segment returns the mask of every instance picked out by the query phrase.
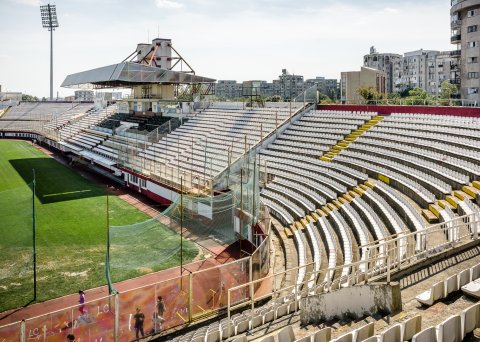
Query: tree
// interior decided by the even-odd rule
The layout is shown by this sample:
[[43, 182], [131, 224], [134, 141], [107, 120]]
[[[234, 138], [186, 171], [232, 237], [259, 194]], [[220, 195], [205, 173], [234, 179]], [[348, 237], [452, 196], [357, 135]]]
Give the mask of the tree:
[[267, 102], [281, 102], [282, 100], [281, 96], [275, 95], [274, 96], [268, 97], [264, 100]]
[[415, 87], [409, 91], [409, 96], [405, 99], [409, 100], [408, 104], [415, 105], [427, 105], [433, 102], [433, 100], [432, 96], [428, 94], [425, 90], [418, 87]]
[[367, 104], [374, 104], [379, 100], [383, 99], [385, 95], [381, 93], [378, 92], [375, 87], [369, 86], [363, 86], [357, 89], [357, 94], [364, 98]]
[[330, 97], [322, 93], [319, 93], [319, 100], [320, 104], [333, 104], [334, 102]]
[[26, 94], [22, 94], [22, 101], [37, 101], [39, 100], [38, 97]]
[[[450, 100], [453, 96], [453, 95], [457, 93], [457, 87], [449, 82], [450, 81], [443, 81], [441, 84], [440, 95], [440, 99], [445, 100]], [[449, 101], [442, 101], [442, 104], [448, 105]]]

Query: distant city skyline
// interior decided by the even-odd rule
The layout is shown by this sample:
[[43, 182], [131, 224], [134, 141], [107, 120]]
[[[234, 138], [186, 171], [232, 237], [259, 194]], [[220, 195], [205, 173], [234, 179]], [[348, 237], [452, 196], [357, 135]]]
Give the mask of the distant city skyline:
[[[172, 39], [174, 45], [200, 75], [222, 80], [234, 80], [241, 81], [253, 79], [271, 81], [279, 76], [284, 68], [293, 74], [303, 75], [307, 79], [318, 76], [339, 79], [342, 71], [356, 70], [362, 65], [364, 56], [373, 44], [379, 52], [402, 53], [419, 49], [450, 50], [450, 1], [399, 2], [391, 0], [376, 1], [330, 0], [320, 2], [313, 0], [290, 1], [282, 0], [247, 0], [240, 2], [213, 0], [145, 0], [140, 3], [121, 0], [62, 0], [56, 2], [60, 28], [54, 32], [54, 94], [63, 97], [73, 94], [74, 90], [59, 87], [68, 74], [117, 63], [134, 51], [137, 43], [148, 41], [158, 36]], [[39, 6], [47, 2], [35, 0], [2, 0], [0, 4], [2, 15], [0, 30], [2, 45], [0, 52], [0, 82], [3, 91], [19, 91], [41, 97], [49, 97], [49, 33], [41, 27]]]

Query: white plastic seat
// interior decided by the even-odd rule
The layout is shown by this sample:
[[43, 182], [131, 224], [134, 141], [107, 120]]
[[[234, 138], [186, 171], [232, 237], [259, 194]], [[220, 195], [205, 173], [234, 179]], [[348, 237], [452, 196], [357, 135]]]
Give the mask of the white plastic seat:
[[353, 332], [349, 332], [351, 333], [348, 333], [338, 337], [337, 338], [332, 340], [332, 342], [353, 342]]
[[480, 298], [480, 279], [477, 279], [463, 286], [462, 287], [461, 289], [464, 294], [477, 298]]
[[392, 326], [386, 330], [380, 335], [380, 339], [384, 342], [402, 342], [401, 331], [401, 324], [397, 324]]
[[370, 323], [365, 325], [359, 328], [354, 331], [354, 341], [357, 342], [361, 342], [366, 340], [374, 336], [374, 323], [372, 322]]
[[462, 337], [463, 339], [468, 334], [472, 332], [477, 328], [480, 327], [480, 303], [477, 303], [462, 311], [461, 315]]
[[466, 269], [458, 273], [458, 288], [461, 289], [462, 287], [463, 286], [467, 284], [471, 281], [470, 276], [470, 269]]
[[312, 342], [329, 342], [331, 339], [331, 333], [332, 329], [329, 327], [322, 329], [321, 330], [316, 332], [312, 337]]
[[435, 327], [431, 327], [426, 329], [425, 329], [420, 332], [416, 334], [412, 337], [412, 342], [437, 342], [437, 331]]
[[421, 331], [422, 321], [422, 317], [420, 314], [409, 319], [402, 323], [402, 340], [404, 341], [408, 341], [412, 339], [414, 335], [420, 332]]
[[447, 297], [450, 294], [459, 290], [458, 285], [458, 277], [456, 273], [455, 275], [451, 276], [445, 280], [445, 285], [444, 283], [445, 291], [445, 295], [443, 296]]
[[417, 301], [424, 305], [429, 306], [430, 306], [436, 301], [440, 299], [444, 298], [444, 283], [443, 281], [441, 282], [435, 283], [429, 290], [425, 291], [417, 296], [416, 297]]
[[288, 325], [288, 326], [279, 331], [277, 335], [277, 342], [293, 342], [295, 341], [295, 337], [292, 326], [290, 325]]
[[254, 329], [263, 324], [263, 316], [261, 315], [256, 315], [258, 316], [254, 316], [251, 320], [251, 329]]
[[437, 342], [461, 342], [463, 338], [462, 336], [461, 319], [460, 315], [456, 315], [450, 317], [441, 323], [437, 327]]

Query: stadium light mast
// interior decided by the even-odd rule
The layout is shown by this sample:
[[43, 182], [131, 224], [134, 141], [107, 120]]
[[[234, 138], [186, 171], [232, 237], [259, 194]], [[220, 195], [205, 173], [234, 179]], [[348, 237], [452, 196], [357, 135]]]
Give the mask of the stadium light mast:
[[53, 101], [53, 31], [59, 27], [56, 11], [56, 5], [47, 4], [40, 6], [41, 17], [42, 23], [43, 28], [47, 28], [50, 33], [50, 100]]

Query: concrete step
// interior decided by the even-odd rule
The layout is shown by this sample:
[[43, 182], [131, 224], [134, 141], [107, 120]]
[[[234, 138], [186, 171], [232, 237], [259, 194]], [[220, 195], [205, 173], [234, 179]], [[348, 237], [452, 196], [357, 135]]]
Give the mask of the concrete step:
[[423, 217], [427, 220], [427, 222], [431, 224], [432, 223], [437, 223], [438, 221], [438, 217], [431, 211], [427, 209], [423, 209], [422, 212]]

